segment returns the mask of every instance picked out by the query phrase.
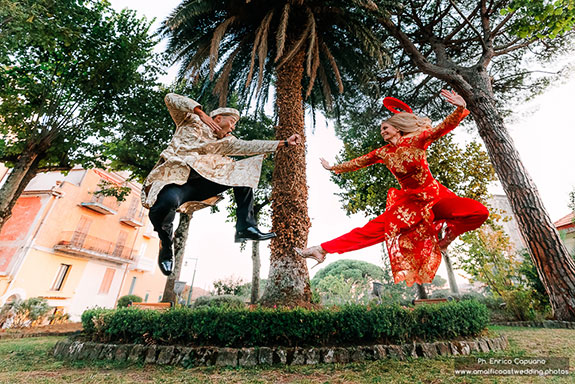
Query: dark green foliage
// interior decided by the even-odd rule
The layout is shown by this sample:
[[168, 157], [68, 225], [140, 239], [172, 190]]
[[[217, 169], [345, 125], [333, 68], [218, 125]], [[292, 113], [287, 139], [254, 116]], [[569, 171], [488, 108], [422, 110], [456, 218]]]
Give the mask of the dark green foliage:
[[484, 329], [489, 320], [489, 313], [486, 306], [474, 300], [467, 300], [453, 305], [452, 303], [419, 306], [415, 308], [414, 313], [415, 318], [418, 319], [418, 325], [414, 329], [415, 333], [414, 336], [425, 340], [430, 340], [442, 338], [452, 338], [464, 335], [472, 335], [477, 334]]
[[317, 273], [311, 281], [311, 285], [316, 291], [324, 305], [340, 305], [353, 303], [360, 304], [367, 304], [372, 298], [371, 294], [373, 281], [377, 281], [381, 282], [384, 278], [384, 271], [378, 266], [367, 262], [355, 260], [338, 260], [322, 269]]
[[199, 309], [175, 308], [162, 312], [132, 308], [113, 310], [94, 309], [85, 311], [82, 318], [85, 334], [92, 340], [109, 342], [205, 345], [242, 347], [255, 346], [280, 346], [337, 345], [387, 343], [401, 343], [416, 340], [429, 340], [473, 336], [483, 331], [488, 321], [487, 307], [475, 301], [462, 301], [408, 308], [397, 305], [365, 306], [353, 305], [317, 310], [295, 309], [291, 310], [259, 308], [254, 310], [223, 308], [203, 308]]
[[120, 297], [117, 303], [117, 307], [120, 308], [128, 307], [131, 303], [136, 302], [142, 302], [143, 300], [140, 296], [136, 295], [127, 295]]
[[528, 252], [522, 252], [523, 260], [520, 266], [519, 271], [523, 281], [527, 287], [531, 289], [533, 298], [537, 301], [536, 305], [538, 312], [546, 312], [550, 310], [549, 303], [549, 296], [540, 278]]
[[115, 12], [107, 2], [67, 0], [57, 1], [36, 1], [24, 0], [8, 2], [1, 0], [0, 18], [3, 22], [0, 31], [0, 105], [0, 133], [12, 139], [0, 145], [0, 158], [11, 167], [21, 154], [32, 151], [43, 159], [38, 168], [69, 168], [76, 164], [87, 166], [102, 166], [100, 143], [111, 138], [112, 132], [125, 114], [129, 114], [125, 101], [136, 98], [138, 94], [155, 86], [159, 67], [152, 50], [157, 40], [148, 34], [149, 22], [136, 16], [134, 11]]
[[246, 307], [241, 297], [235, 296], [231, 294], [221, 294], [223, 295], [211, 296], [206, 296], [198, 297], [195, 301], [193, 305], [194, 308], [203, 308], [207, 307], [212, 308], [235, 308], [237, 309]]
[[531, 290], [523, 289], [517, 289], [504, 292], [502, 297], [505, 302], [505, 311], [512, 319], [520, 321], [534, 321], [537, 317], [537, 312], [535, 308], [535, 301], [533, 298], [533, 293]]
[[333, 275], [340, 275], [346, 279], [353, 279], [355, 282], [366, 278], [370, 278], [374, 280], [381, 280], [383, 277], [383, 270], [378, 266], [367, 262], [356, 260], [338, 260], [322, 269], [316, 274], [312, 280], [312, 285], [313, 285], [328, 276]]

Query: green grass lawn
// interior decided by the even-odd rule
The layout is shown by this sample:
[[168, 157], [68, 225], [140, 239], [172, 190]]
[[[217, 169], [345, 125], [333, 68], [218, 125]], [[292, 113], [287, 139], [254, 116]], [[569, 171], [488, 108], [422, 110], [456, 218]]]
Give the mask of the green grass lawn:
[[420, 359], [406, 361], [386, 360], [382, 361], [341, 365], [330, 365], [241, 369], [205, 367], [201, 368], [185, 369], [174, 367], [161, 367], [108, 362], [67, 362], [54, 359], [51, 354], [54, 345], [62, 337], [29, 338], [0, 341], [0, 383], [221, 383], [407, 383], [575, 383], [575, 330], [502, 327], [490, 327], [491, 330], [508, 336], [510, 343], [509, 351], [488, 354], [483, 356], [506, 357], [534, 356], [539, 357], [570, 357], [571, 373], [568, 377], [507, 377], [495, 376], [481, 377], [477, 376], [465, 377], [453, 375], [453, 358], [440, 358], [432, 360]]

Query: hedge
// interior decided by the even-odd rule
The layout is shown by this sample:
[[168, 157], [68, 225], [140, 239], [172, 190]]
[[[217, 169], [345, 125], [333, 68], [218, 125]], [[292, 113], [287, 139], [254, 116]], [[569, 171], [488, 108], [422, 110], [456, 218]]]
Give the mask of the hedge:
[[457, 337], [475, 336], [485, 329], [489, 318], [487, 308], [483, 304], [470, 300], [406, 308], [395, 305], [361, 306], [355, 305], [319, 310], [293, 309], [266, 309], [202, 308], [198, 309], [176, 308], [163, 312], [136, 308], [106, 309], [91, 309], [84, 312], [82, 318], [85, 335], [92, 340], [100, 342], [169, 344], [196, 346], [247, 347], [256, 346], [306, 346], [387, 344], [421, 340], [451, 339]]

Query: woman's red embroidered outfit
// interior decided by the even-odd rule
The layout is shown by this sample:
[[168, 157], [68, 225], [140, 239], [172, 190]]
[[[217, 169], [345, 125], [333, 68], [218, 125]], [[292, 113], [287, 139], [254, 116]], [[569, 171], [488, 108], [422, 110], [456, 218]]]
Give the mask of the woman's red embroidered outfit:
[[475, 200], [459, 197], [438, 182], [431, 174], [426, 157], [426, 150], [433, 141], [453, 130], [469, 112], [463, 107], [459, 107], [436, 127], [401, 137], [397, 144], [388, 144], [365, 155], [333, 167], [333, 171], [340, 173], [354, 171], [376, 163], [384, 163], [400, 183], [401, 189], [390, 188], [387, 195], [386, 209], [382, 214], [362, 227], [353, 230], [335, 239], [321, 244], [322, 248], [329, 253], [342, 253], [362, 248], [385, 241], [389, 255], [391, 267], [395, 283], [405, 280], [408, 286], [418, 283], [431, 283], [441, 262], [441, 254], [438, 244], [438, 233], [444, 222], [454, 236], [478, 228], [487, 218], [489, 213], [485, 206]]

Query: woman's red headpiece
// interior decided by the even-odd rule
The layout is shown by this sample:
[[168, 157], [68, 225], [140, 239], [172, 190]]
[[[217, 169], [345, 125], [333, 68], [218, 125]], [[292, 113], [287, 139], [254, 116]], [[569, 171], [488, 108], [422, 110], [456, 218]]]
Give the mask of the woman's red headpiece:
[[385, 97], [383, 100], [383, 105], [389, 110], [394, 113], [398, 113], [403, 112], [413, 113], [412, 109], [405, 103], [398, 99], [393, 97]]

